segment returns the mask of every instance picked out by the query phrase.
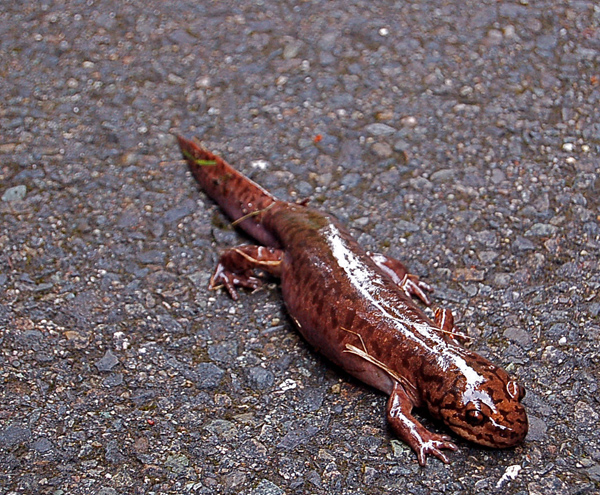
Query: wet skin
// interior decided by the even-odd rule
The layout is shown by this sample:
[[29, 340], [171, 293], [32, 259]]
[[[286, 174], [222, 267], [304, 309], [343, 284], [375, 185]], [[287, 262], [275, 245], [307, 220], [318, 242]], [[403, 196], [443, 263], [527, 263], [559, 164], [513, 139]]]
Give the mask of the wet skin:
[[334, 217], [308, 207], [279, 200], [232, 168], [223, 160], [188, 140], [179, 137], [179, 143], [194, 175], [202, 187], [235, 221], [244, 230], [264, 245], [244, 245], [224, 252], [211, 281], [211, 288], [224, 286], [235, 300], [238, 296], [236, 287], [258, 288], [261, 283], [261, 273], [279, 277], [286, 307], [304, 338], [322, 354], [355, 377], [389, 395], [387, 417], [392, 428], [416, 453], [420, 464], [425, 466], [427, 454], [449, 462], [442, 449], [457, 449], [448, 436], [429, 432], [412, 414], [413, 407], [426, 408], [432, 416], [442, 421], [459, 436], [478, 444], [496, 448], [511, 447], [523, 441], [528, 429], [527, 415], [521, 403], [526, 391], [502, 369], [461, 345], [450, 310], [437, 309], [432, 319], [413, 300], [414, 296], [429, 306], [427, 293], [432, 289], [409, 272], [399, 260], [364, 251]]

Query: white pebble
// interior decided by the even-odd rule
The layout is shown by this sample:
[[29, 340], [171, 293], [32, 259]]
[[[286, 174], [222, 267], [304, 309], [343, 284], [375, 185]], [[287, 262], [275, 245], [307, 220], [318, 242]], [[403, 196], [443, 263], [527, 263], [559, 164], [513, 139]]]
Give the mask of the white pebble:
[[565, 143], [562, 145], [562, 149], [565, 151], [569, 152], [573, 151], [574, 147], [574, 144], [572, 143]]
[[283, 382], [280, 385], [280, 389], [283, 391], [294, 389], [297, 387], [297, 383], [293, 380], [288, 378]]
[[257, 168], [261, 170], [264, 170], [268, 168], [269, 164], [270, 163], [265, 160], [255, 160], [251, 162], [251, 166], [254, 168]]

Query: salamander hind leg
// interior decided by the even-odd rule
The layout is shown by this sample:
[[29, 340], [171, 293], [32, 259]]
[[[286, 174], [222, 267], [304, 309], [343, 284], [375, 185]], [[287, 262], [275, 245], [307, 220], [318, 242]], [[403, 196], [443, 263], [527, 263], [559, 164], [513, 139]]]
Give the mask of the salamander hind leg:
[[452, 443], [450, 437], [433, 433], [428, 430], [412, 416], [413, 403], [401, 385], [396, 382], [393, 390], [389, 398], [387, 408], [387, 419], [391, 426], [401, 439], [407, 443], [417, 455], [420, 466], [426, 466], [426, 455], [433, 455], [445, 463], [449, 462], [448, 458], [440, 449], [457, 450], [456, 445]]
[[263, 283], [259, 277], [265, 274], [269, 274], [276, 277], [280, 277], [280, 268], [284, 250], [254, 245], [244, 245], [225, 251], [221, 256], [218, 264], [210, 281], [209, 289], [214, 290], [224, 286], [234, 300], [238, 299], [236, 287], [243, 287], [253, 289], [259, 288]]
[[468, 336], [458, 330], [454, 324], [454, 318], [452, 312], [448, 309], [436, 308], [434, 321], [441, 331], [445, 340], [450, 343], [454, 343], [458, 342], [463, 343], [469, 340]]
[[409, 273], [405, 265], [398, 260], [379, 253], [374, 253], [368, 252], [369, 257], [376, 263], [379, 268], [383, 271], [410, 297], [415, 296], [428, 306], [432, 304], [426, 292], [433, 292], [433, 288], [426, 283], [420, 280], [418, 276]]

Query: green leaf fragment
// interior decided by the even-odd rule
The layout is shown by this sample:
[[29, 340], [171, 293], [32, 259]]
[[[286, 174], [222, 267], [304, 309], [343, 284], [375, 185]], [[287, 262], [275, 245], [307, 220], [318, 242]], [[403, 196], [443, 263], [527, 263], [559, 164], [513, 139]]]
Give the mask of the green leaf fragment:
[[186, 158], [192, 161], [196, 164], [200, 166], [214, 166], [218, 163], [214, 160], [204, 160], [196, 158], [188, 151], [186, 150], [182, 150], [185, 157]]

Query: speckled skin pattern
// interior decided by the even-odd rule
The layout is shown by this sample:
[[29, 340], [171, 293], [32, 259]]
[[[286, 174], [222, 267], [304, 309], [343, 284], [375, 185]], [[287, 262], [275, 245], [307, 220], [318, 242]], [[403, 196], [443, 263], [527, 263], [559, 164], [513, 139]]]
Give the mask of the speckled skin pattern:
[[261, 285], [260, 273], [266, 273], [280, 278], [283, 297], [289, 313], [308, 342], [329, 359], [355, 377], [389, 395], [387, 410], [388, 421], [401, 439], [408, 443], [416, 453], [420, 464], [425, 466], [427, 454], [448, 462], [443, 449], [456, 450], [449, 437], [428, 431], [412, 414], [413, 407], [423, 407], [461, 437], [481, 445], [498, 448], [511, 447], [523, 441], [528, 429], [527, 415], [521, 403], [526, 391], [503, 370], [459, 343], [450, 311], [438, 309], [432, 319], [412, 300], [414, 295], [427, 304], [428, 286], [409, 273], [400, 261], [364, 251], [334, 217], [301, 205], [278, 200], [216, 156], [191, 141], [178, 137], [180, 146], [194, 175], [204, 190], [235, 220], [238, 225], [264, 246], [240, 246], [224, 253], [211, 280], [211, 288], [225, 286], [233, 298], [237, 298], [236, 286], [255, 288]]

